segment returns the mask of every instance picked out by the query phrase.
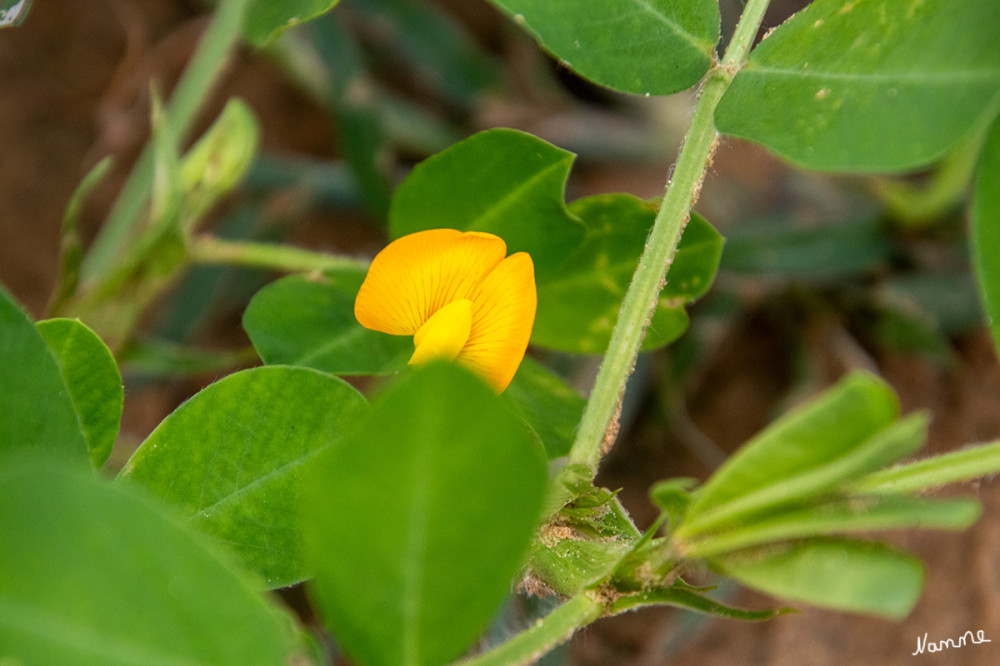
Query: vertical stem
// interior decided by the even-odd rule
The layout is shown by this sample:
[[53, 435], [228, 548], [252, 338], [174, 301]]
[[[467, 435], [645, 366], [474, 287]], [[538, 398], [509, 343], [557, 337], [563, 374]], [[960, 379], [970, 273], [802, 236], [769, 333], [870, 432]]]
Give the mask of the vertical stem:
[[613, 439], [622, 398], [669, 267], [699, 191], [717, 136], [714, 124], [715, 109], [739, 68], [744, 64], [768, 4], [769, 0], [749, 0], [741, 17], [721, 63], [710, 70], [704, 81], [689, 129], [645, 249], [624, 300], [604, 359], [600, 368], [569, 457], [570, 464], [584, 464], [594, 476], [606, 441]]
[[[249, 0], [221, 0], [211, 23], [184, 73], [176, 86], [166, 111], [174, 135], [180, 140], [190, 127], [202, 102], [228, 62], [228, 57], [241, 35], [244, 11]], [[111, 266], [116, 255], [129, 238], [131, 230], [147, 201], [152, 187], [153, 161], [152, 140], [145, 147], [122, 188], [108, 217], [81, 265], [81, 276], [85, 279], [95, 278]]]

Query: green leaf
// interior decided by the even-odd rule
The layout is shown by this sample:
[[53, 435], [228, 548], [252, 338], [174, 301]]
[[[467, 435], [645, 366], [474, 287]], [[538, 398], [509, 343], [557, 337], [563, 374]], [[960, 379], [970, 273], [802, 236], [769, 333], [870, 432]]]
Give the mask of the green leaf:
[[300, 552], [300, 534], [296, 520], [304, 474], [315, 458], [363, 412], [364, 398], [343, 381], [310, 369], [279, 366], [269, 366], [234, 373], [200, 391], [166, 418], [146, 439], [123, 470], [120, 477], [140, 485], [181, 510], [191, 524], [229, 543], [247, 567], [261, 574], [272, 587], [285, 586], [303, 580], [307, 574]]
[[269, 0], [249, 0], [245, 13], [243, 25], [244, 36], [255, 46], [262, 47], [273, 41], [283, 31], [300, 23], [308, 21], [326, 12], [338, 4], [339, 0], [284, 0], [280, 3]]
[[370, 416], [353, 435], [341, 438], [320, 460], [308, 485], [305, 519], [307, 553], [315, 574], [313, 592], [324, 619], [352, 660], [371, 665], [441, 663], [458, 655], [479, 634], [511, 587], [511, 581], [523, 561], [538, 518], [546, 484], [545, 458], [522, 423], [485, 384], [468, 372], [450, 364], [432, 363], [404, 375], [377, 401]]
[[[538, 308], [531, 340], [535, 345], [577, 353], [603, 353], [606, 349], [624, 297], [634, 273], [656, 214], [656, 204], [625, 194], [595, 195], [575, 201], [569, 207], [570, 212], [584, 221], [587, 231], [582, 243], [569, 257], [556, 274], [538, 283]], [[722, 250], [722, 238], [702, 217], [693, 214], [683, 235], [643, 345], [644, 350], [659, 348], [674, 340], [687, 328], [688, 320], [684, 305], [700, 296], [711, 286]]]
[[846, 539], [818, 538], [783, 545], [779, 547], [768, 546], [712, 560], [713, 564], [723, 573], [746, 585], [776, 596], [836, 610], [865, 613], [896, 619], [904, 619], [918, 600], [923, 583], [923, 568], [919, 561], [908, 554], [882, 544]]
[[134, 489], [101, 481], [91, 474], [55, 470], [47, 459], [0, 469], [0, 641], [5, 658], [13, 663], [98, 665], [113, 664], [281, 664], [303, 659], [290, 619], [259, 591], [259, 582], [247, 578], [217, 545], [186, 528], [167, 511]]
[[652, 502], [667, 518], [667, 525], [671, 531], [684, 521], [691, 500], [690, 489], [696, 484], [696, 480], [692, 478], [673, 478], [658, 482], [650, 488], [649, 495]]
[[812, 402], [784, 416], [755, 437], [729, 459], [695, 494], [687, 514], [687, 520], [677, 532], [678, 539], [739, 519], [743, 515], [830, 489], [836, 484], [894, 462], [922, 445], [926, 436], [927, 417], [919, 413], [893, 425], [898, 413], [898, 402], [890, 387], [868, 373], [854, 372]]
[[92, 462], [97, 469], [103, 466], [111, 452], [119, 429], [123, 406], [124, 391], [120, 374], [111, 352], [96, 334], [79, 320], [59, 318], [41, 321], [36, 324], [37, 328], [60, 366], [89, 448]]
[[607, 579], [633, 547], [630, 542], [620, 542], [613, 539], [594, 540], [578, 539], [559, 539], [544, 534], [533, 543], [529, 563], [533, 576], [562, 596], [574, 596], [582, 591]]
[[854, 494], [883, 493], [914, 493], [937, 488], [952, 483], [993, 475], [1000, 473], [1000, 441], [935, 456], [872, 473], [843, 488], [844, 491]]
[[38, 451], [63, 458], [82, 461], [87, 458], [89, 447], [75, 408], [71, 394], [58, 364], [53, 357], [41, 335], [22, 310], [0, 285], [0, 400], [0, 456], [13, 452]]
[[942, 529], [959, 531], [969, 528], [978, 518], [982, 509], [977, 501], [962, 499], [936, 501], [900, 496], [854, 497], [785, 512], [757, 521], [749, 522], [729, 530], [686, 545], [686, 556], [694, 558], [712, 557], [740, 549], [761, 544], [811, 536], [912, 527], [923, 529]]
[[944, 155], [997, 110], [1000, 99], [1000, 43], [993, 28], [1000, 23], [1000, 4], [992, 0], [969, 0], [956, 12], [953, 0], [926, 0], [919, 2], [816, 0], [768, 36], [751, 54], [746, 66], [739, 72], [716, 110], [716, 124], [721, 132], [760, 143], [787, 159], [806, 168], [846, 171], [898, 171], [925, 165]]
[[975, 181], [971, 212], [971, 248], [979, 292], [995, 344], [1000, 350], [1000, 118], [990, 130], [981, 153]]
[[619, 598], [611, 606], [611, 613], [619, 613], [644, 607], [664, 605], [680, 608], [712, 617], [727, 619], [750, 621], [763, 621], [791, 611], [791, 609], [772, 609], [757, 611], [728, 606], [705, 596], [686, 586], [675, 586], [668, 588], [657, 588]]
[[712, 0], [607, 0], [595, 3], [590, 0], [490, 0], [511, 16], [567, 67], [597, 83], [625, 92], [641, 94], [666, 94], [685, 89], [695, 84], [706, 72], [713, 59], [720, 32], [719, 4]]
[[346, 269], [319, 275], [285, 277], [263, 288], [253, 297], [243, 317], [243, 325], [262, 360], [269, 364], [300, 365], [335, 374], [384, 374], [402, 369], [413, 352], [412, 338], [404, 336], [394, 336], [363, 328], [354, 317], [354, 301], [366, 271]]
[[32, 0], [3, 0], [0, 3], [0, 28], [16, 26], [22, 24], [26, 17], [31, 6]]
[[501, 395], [536, 433], [543, 444], [550, 460], [567, 455], [575, 438], [576, 430], [586, 402], [575, 390], [567, 385], [555, 374], [529, 357], [525, 357], [511, 383]]
[[484, 231], [495, 234], [506, 241], [509, 253], [524, 251], [531, 254], [538, 280], [553, 274], [579, 244], [584, 232], [583, 226], [565, 207], [564, 190], [574, 155], [526, 133], [508, 129], [491, 129], [476, 134], [419, 163], [395, 191], [389, 214], [391, 236], [396, 237], [428, 229], [443, 228]]

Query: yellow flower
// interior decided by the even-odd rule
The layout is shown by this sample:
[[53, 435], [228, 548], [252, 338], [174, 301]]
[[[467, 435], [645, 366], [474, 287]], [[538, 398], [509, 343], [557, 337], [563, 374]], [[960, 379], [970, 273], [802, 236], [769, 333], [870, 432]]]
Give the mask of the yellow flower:
[[537, 300], [532, 259], [527, 253], [519, 252], [506, 257], [506, 243], [497, 236], [482, 232], [463, 232], [452, 229], [435, 229], [415, 233], [399, 238], [384, 248], [373, 260], [355, 301], [355, 316], [364, 327], [389, 334], [414, 336], [415, 349], [409, 364], [421, 364], [435, 358], [455, 360], [480, 375], [499, 393], [508, 386], [524, 356], [535, 317]]

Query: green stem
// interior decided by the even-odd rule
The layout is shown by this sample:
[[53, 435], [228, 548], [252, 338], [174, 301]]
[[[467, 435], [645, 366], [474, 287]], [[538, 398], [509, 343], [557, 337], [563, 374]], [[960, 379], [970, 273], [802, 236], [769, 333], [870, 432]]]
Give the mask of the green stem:
[[188, 250], [188, 258], [194, 264], [225, 264], [268, 269], [287, 272], [304, 272], [346, 269], [367, 270], [369, 262], [348, 257], [321, 253], [290, 246], [257, 242], [231, 241], [203, 235], [196, 238]]
[[[228, 62], [228, 56], [237, 43], [242, 31], [244, 10], [249, 0], [221, 0], [211, 23], [184, 73], [176, 86], [165, 112], [175, 136], [179, 140], [184, 136], [195, 119], [197, 111]], [[81, 267], [81, 276], [85, 279], [96, 279], [107, 268], [114, 265], [114, 258], [126, 243], [151, 193], [154, 161], [152, 140], [145, 147], [122, 188], [106, 221], [89, 250]]]
[[745, 62], [770, 0], [749, 0], [721, 63], [711, 68], [704, 81], [690, 126], [644, 252], [623, 302], [607, 353], [600, 368], [569, 457], [569, 464], [585, 465], [594, 476], [602, 455], [613, 442], [617, 426], [618, 413], [628, 378], [632, 371], [648, 324], [693, 205], [697, 198], [717, 137], [714, 122], [714, 111], [736, 73]]
[[508, 641], [485, 653], [460, 662], [461, 666], [509, 666], [532, 663], [558, 645], [566, 641], [579, 629], [599, 619], [604, 614], [604, 605], [596, 598], [585, 592], [570, 599], [526, 630], [518, 634]]

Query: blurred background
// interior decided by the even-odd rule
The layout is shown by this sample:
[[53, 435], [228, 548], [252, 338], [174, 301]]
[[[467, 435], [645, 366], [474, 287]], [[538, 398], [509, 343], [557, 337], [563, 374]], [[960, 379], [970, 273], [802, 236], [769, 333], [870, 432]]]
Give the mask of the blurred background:
[[[696, 208], [728, 238], [720, 273], [712, 292], [692, 309], [692, 328], [675, 346], [643, 356], [631, 383], [620, 441], [605, 463], [597, 483], [616, 490], [641, 528], [656, 516], [645, 494], [651, 483], [668, 476], [706, 477], [727, 455], [789, 405], [818, 391], [852, 367], [877, 371], [900, 392], [904, 412], [928, 408], [933, 415], [929, 453], [1000, 438], [1000, 369], [979, 308], [967, 257], [963, 188], [919, 214], [896, 205], [891, 192], [932, 184], [934, 173], [914, 174], [899, 181], [802, 173], [747, 142], [722, 141]], [[391, 189], [413, 164], [478, 130], [498, 126], [520, 128], [577, 154], [566, 200], [603, 192], [628, 192], [647, 199], [661, 195], [692, 107], [693, 91], [656, 99], [622, 95], [591, 85], [550, 59], [525, 33], [483, 0], [344, 0], [331, 14], [297, 29], [267, 51], [239, 50], [195, 131], [203, 131], [232, 95], [245, 99], [261, 125], [261, 151], [240, 189], [212, 214], [211, 229], [220, 236], [284, 241], [316, 250], [370, 257], [384, 242], [384, 221]], [[37, 0], [23, 25], [0, 34], [0, 281], [37, 319], [43, 316], [57, 275], [60, 221], [69, 196], [87, 171], [106, 154], [114, 156], [114, 168], [89, 199], [82, 219], [83, 235], [92, 239], [149, 134], [150, 83], [169, 92], [205, 29], [211, 4], [194, 0]], [[926, 631], [931, 641], [1000, 626], [1000, 484], [992, 480], [948, 490], [980, 498], [985, 516], [967, 533], [890, 534], [886, 538], [916, 552], [927, 564], [927, 590], [913, 614], [901, 623], [808, 609], [758, 625], [705, 619], [670, 609], [647, 610], [597, 622], [544, 662], [552, 664], [765, 664], [904, 663]], [[228, 370], [210, 359], [247, 363], [240, 317], [249, 297], [276, 274], [242, 269], [202, 268], [192, 271], [144, 317], [143, 336], [207, 355], [172, 367], [137, 358], [124, 365], [126, 397], [122, 436], [110, 463], [114, 468], [183, 399]], [[939, 663], [996, 664], [995, 650], [988, 644], [921, 658]], [[585, 390], [597, 359], [549, 358]], [[717, 594], [732, 604], [763, 608], [776, 602], [749, 592], [724, 587]], [[772, 28], [806, 2], [774, 1], [764, 26]], [[721, 0], [725, 33], [741, 10], [737, 0]]]

